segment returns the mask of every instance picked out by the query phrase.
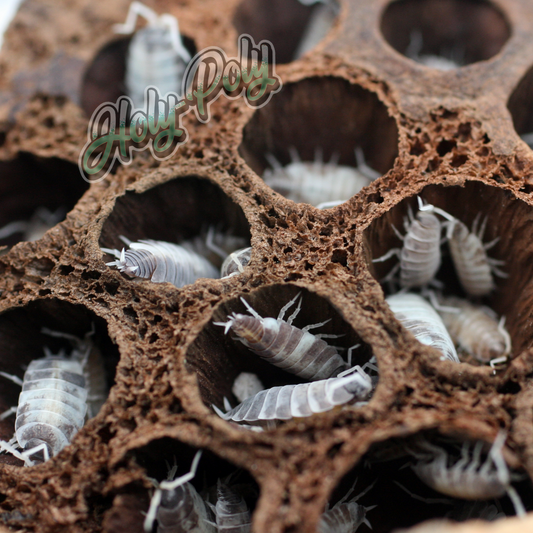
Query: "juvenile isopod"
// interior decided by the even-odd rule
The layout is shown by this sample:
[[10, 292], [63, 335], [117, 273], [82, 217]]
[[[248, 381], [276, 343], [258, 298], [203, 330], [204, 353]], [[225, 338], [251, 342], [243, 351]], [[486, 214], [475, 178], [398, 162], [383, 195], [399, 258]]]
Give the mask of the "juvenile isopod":
[[135, 278], [149, 279], [155, 283], [169, 282], [178, 287], [193, 283], [200, 278], [219, 278], [219, 272], [209, 261], [202, 256], [179, 245], [162, 241], [148, 240], [142, 240], [135, 243], [129, 242], [129, 250], [117, 250], [102, 248], [103, 251], [116, 257], [116, 261], [105, 263], [109, 266], [115, 266], [122, 272]]
[[195, 456], [189, 472], [173, 480], [176, 470], [176, 465], [169, 472], [168, 479], [156, 485], [156, 489], [151, 499], [150, 506], [144, 521], [144, 529], [147, 533], [151, 533], [154, 521], [158, 521], [157, 533], [216, 533], [216, 528], [213, 524], [208, 506], [189, 481], [194, 478], [201, 455], [200, 450]]
[[182, 94], [182, 82], [187, 65], [191, 59], [191, 55], [184, 45], [180, 33], [177, 19], [169, 14], [158, 15], [151, 9], [140, 2], [134, 1], [130, 6], [125, 24], [115, 24], [114, 29], [116, 33], [127, 34], [134, 32], [137, 17], [142, 16], [148, 21], [148, 25], [135, 33], [131, 40], [127, 56], [125, 82], [127, 94], [132, 100], [135, 109], [145, 109], [145, 89], [149, 86], [155, 86], [162, 98], [168, 93]]
[[247, 505], [244, 499], [238, 492], [222, 481], [218, 479], [217, 488], [217, 502], [215, 506], [210, 505], [216, 517], [216, 525], [218, 533], [249, 533], [251, 530], [251, 515]]
[[255, 353], [270, 363], [298, 376], [310, 380], [325, 379], [336, 375], [346, 369], [348, 365], [338, 353], [336, 349], [325, 342], [323, 338], [333, 336], [322, 334], [312, 335], [308, 330], [324, 325], [327, 321], [307, 326], [301, 329], [291, 325], [301, 308], [301, 299], [292, 315], [286, 321], [283, 319], [287, 311], [301, 295], [299, 293], [281, 309], [277, 319], [270, 317], [263, 318], [241, 297], [242, 301], [252, 316], [235, 313], [228, 315], [228, 322], [217, 322], [213, 324], [225, 327], [225, 334], [230, 330], [237, 335], [237, 339]]
[[[43, 462], [56, 455], [65, 447], [84, 424], [87, 410], [87, 391], [81, 360], [68, 359], [61, 355], [55, 356], [46, 351], [46, 357], [31, 361], [21, 381], [4, 373], [1, 374], [20, 384], [22, 389], [16, 411], [15, 436], [7, 443], [0, 441], [0, 447], [24, 461], [28, 467], [36, 463], [29, 458], [36, 455], [35, 462]], [[24, 450], [21, 454], [17, 452], [15, 445]], [[5, 413], [10, 414], [11, 410]]]
[[434, 347], [442, 353], [441, 360], [447, 359], [456, 363], [460, 362], [453, 342], [442, 320], [439, 315], [427, 301], [419, 295], [412, 293], [400, 293], [386, 298], [387, 303], [393, 312], [397, 320], [408, 330], [414, 335], [417, 340], [423, 344]]
[[233, 384], [232, 391], [236, 398], [241, 402], [255, 395], [266, 388], [255, 373], [243, 372], [238, 375]]
[[215, 405], [213, 408], [221, 418], [232, 422], [253, 425], [267, 425], [272, 422], [310, 416], [315, 413], [327, 412], [338, 406], [357, 400], [362, 401], [368, 398], [372, 391], [372, 380], [361, 367], [355, 366], [336, 377], [304, 384], [280, 386], [264, 390], [246, 400], [234, 408], [223, 414]]
[[266, 184], [290, 200], [306, 203], [316, 206], [330, 207], [347, 200], [358, 192], [372, 181], [378, 178], [380, 174], [365, 164], [363, 151], [358, 146], [355, 150], [357, 162], [357, 168], [339, 165], [334, 157], [329, 163], [323, 163], [320, 151], [315, 157], [315, 162], [302, 162], [295, 148], [290, 149], [292, 162], [285, 167], [271, 154], [266, 156], [273, 169], [265, 169], [262, 177]]
[[505, 319], [503, 317], [498, 321], [496, 314], [490, 309], [484, 306], [476, 305], [457, 297], [439, 297], [435, 303], [435, 307], [442, 319], [453, 341], [461, 348], [480, 362], [494, 364], [505, 361], [511, 350], [511, 340], [509, 334], [504, 326]]
[[471, 296], [485, 296], [496, 288], [493, 275], [507, 278], [507, 274], [498, 269], [498, 265], [502, 265], [504, 261], [489, 258], [486, 252], [498, 242], [499, 237], [486, 244], [482, 241], [486, 225], [487, 217], [478, 229], [480, 214], [474, 221], [471, 232], [464, 223], [456, 218], [448, 224], [447, 238], [450, 251], [459, 280], [464, 290]]
[[452, 497], [470, 500], [485, 500], [499, 498], [507, 494], [513, 503], [517, 515], [523, 517], [526, 513], [518, 494], [511, 484], [511, 475], [503, 457], [502, 450], [507, 436], [504, 432], [500, 430], [484, 462], [480, 462], [484, 445], [484, 441], [478, 441], [472, 447], [470, 442], [465, 441], [462, 446], [459, 458], [450, 456], [445, 449], [429, 442], [423, 438], [419, 438], [416, 443], [416, 449], [407, 450], [418, 460], [411, 468], [422, 481], [435, 490]]

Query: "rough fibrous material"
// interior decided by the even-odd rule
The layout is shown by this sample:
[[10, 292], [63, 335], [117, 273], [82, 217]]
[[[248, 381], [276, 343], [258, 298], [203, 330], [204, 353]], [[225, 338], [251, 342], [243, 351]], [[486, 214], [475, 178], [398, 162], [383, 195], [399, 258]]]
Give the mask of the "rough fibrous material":
[[[59, 454], [38, 467], [26, 467], [9, 454], [0, 454], [0, 528], [40, 532], [140, 532], [153, 486], [149, 478], [164, 479], [175, 457], [179, 476], [188, 471], [197, 448], [204, 450], [195, 484], [199, 491], [240, 468], [251, 508], [254, 533], [314, 532], [328, 500], [333, 505], [355, 485], [356, 494], [378, 481], [358, 503], [379, 506], [366, 514], [375, 531], [387, 532], [444, 516], [450, 508], [416, 501], [392, 482], [398, 480], [420, 496], [429, 492], [405, 465], [401, 447], [415, 434], [492, 442], [502, 427], [507, 433], [504, 459], [525, 477], [515, 485], [529, 510], [533, 500], [533, 243], [533, 152], [518, 136], [533, 131], [533, 4], [528, 0], [501, 0], [495, 5], [475, 0], [343, 0], [335, 25], [321, 43], [298, 61], [291, 60], [313, 9], [292, 0], [216, 0], [146, 1], [156, 12], [176, 15], [190, 50], [218, 46], [235, 58], [239, 32], [274, 42], [283, 87], [264, 108], [251, 109], [242, 98], [215, 100], [208, 123], [197, 121], [191, 112], [183, 120], [189, 138], [169, 160], [156, 161], [148, 151], [136, 152], [130, 165], [117, 165], [107, 179], [89, 186], [76, 169], [93, 109], [122, 95], [129, 36], [114, 35], [112, 25], [124, 22], [130, 0], [108, 1], [26, 0], [9, 27], [0, 56], [0, 225], [30, 218], [36, 207], [65, 208], [67, 216], [36, 242], [19, 242], [20, 234], [6, 238], [0, 261], [0, 370], [21, 377], [29, 362], [44, 355], [43, 348], [72, 350], [68, 340], [43, 334], [42, 327], [83, 338], [94, 326], [93, 341], [103, 355], [110, 397]], [[512, 361], [495, 372], [487, 365], [443, 361], [434, 349], [420, 344], [396, 319], [384, 300], [389, 288], [378, 283], [396, 263], [371, 261], [402, 244], [391, 226], [401, 229], [409, 209], [418, 210], [417, 194], [471, 227], [478, 213], [488, 216], [484, 242], [500, 237], [489, 256], [505, 261], [496, 289], [481, 301], [505, 319], [512, 341]], [[298, 378], [264, 362], [214, 324], [245, 310], [241, 296], [263, 317], [277, 317], [279, 310], [300, 292], [303, 308], [293, 324], [299, 327], [330, 320], [318, 331], [341, 336], [331, 343], [345, 350], [360, 342], [352, 363], [362, 365], [375, 355], [380, 382], [366, 406], [348, 406], [288, 422], [262, 433], [238, 428], [214, 415], [211, 404], [222, 408], [224, 396], [237, 403], [230, 390], [240, 372], [255, 372], [267, 388], [300, 382]], [[251, 259], [243, 272], [225, 279], [203, 279], [182, 288], [127, 277], [105, 264], [111, 260], [100, 248], [122, 248], [120, 236], [178, 243], [199, 235], [211, 226], [251, 242]], [[286, 166], [293, 145], [303, 161], [312, 161], [320, 148], [327, 162], [335, 154], [341, 165], [356, 166], [354, 148], [361, 147], [368, 165], [383, 175], [340, 206], [324, 210], [283, 198], [261, 181], [269, 153]], [[448, 71], [434, 70], [406, 57], [413, 29], [422, 31], [426, 55], [458, 49], [463, 67]], [[464, 296], [449, 256], [445, 256], [438, 277], [452, 295]], [[0, 385], [0, 413], [18, 403], [19, 386], [2, 378]], [[14, 416], [0, 421], [0, 439], [9, 440], [14, 433]], [[528, 532], [529, 522], [512, 521], [508, 531]], [[477, 524], [457, 531], [485, 531]], [[512, 515], [512, 506], [503, 499], [504, 512]], [[487, 531], [507, 531], [503, 524]]]

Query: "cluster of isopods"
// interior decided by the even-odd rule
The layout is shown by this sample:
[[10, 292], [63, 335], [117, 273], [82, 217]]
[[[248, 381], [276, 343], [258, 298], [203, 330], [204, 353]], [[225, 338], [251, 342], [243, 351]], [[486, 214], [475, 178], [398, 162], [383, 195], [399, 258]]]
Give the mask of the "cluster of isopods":
[[[480, 214], [474, 222], [471, 230], [460, 220], [439, 208], [429, 204], [424, 205], [422, 200], [418, 197], [419, 209], [415, 217], [409, 207], [409, 216], [404, 219], [405, 236], [392, 226], [396, 234], [403, 242], [403, 247], [389, 250], [384, 256], [374, 259], [373, 262], [385, 261], [394, 256], [399, 257], [399, 262], [383, 280], [392, 282], [399, 270], [400, 292], [387, 297], [387, 302], [398, 320], [422, 343], [436, 348], [443, 354], [441, 358], [455, 362], [475, 360], [482, 363], [489, 363], [493, 366], [506, 361], [511, 351], [511, 339], [504, 326], [504, 318], [499, 319], [493, 310], [476, 302], [481, 298], [488, 295], [496, 288], [494, 276], [507, 277], [498, 267], [504, 262], [488, 257], [487, 251], [498, 242], [499, 238], [487, 243], [482, 242], [487, 219], [480, 224]], [[435, 277], [441, 265], [441, 243], [443, 228], [446, 233], [445, 237], [456, 272], [462, 287], [471, 300], [437, 294], [428, 289], [432, 284], [442, 288]], [[408, 290], [422, 289], [429, 302], [422, 296]], [[459, 357], [455, 347], [459, 347]]]

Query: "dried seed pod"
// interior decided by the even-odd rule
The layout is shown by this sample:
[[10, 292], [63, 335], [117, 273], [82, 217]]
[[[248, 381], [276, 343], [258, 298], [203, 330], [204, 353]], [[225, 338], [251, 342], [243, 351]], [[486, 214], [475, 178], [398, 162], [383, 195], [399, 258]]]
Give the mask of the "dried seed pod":
[[229, 255], [224, 261], [221, 267], [221, 276], [222, 278], [236, 275], [240, 273], [244, 272], [244, 268], [249, 262], [251, 258], [252, 248], [248, 247], [237, 250]]
[[330, 378], [338, 374], [347, 368], [347, 364], [334, 348], [321, 339], [332, 335], [315, 335], [308, 333], [310, 329], [324, 325], [328, 321], [320, 323], [309, 325], [301, 329], [291, 325], [301, 308], [301, 298], [294, 313], [286, 321], [282, 319], [286, 312], [300, 296], [300, 293], [281, 309], [277, 319], [271, 317], [263, 318], [241, 297], [241, 300], [253, 316], [234, 313], [228, 316], [228, 322], [216, 322], [215, 325], [223, 326], [226, 333], [231, 329], [242, 343], [268, 362], [300, 377], [311, 380]]
[[409, 449], [410, 453], [418, 460], [412, 467], [417, 476], [430, 487], [437, 491], [450, 496], [470, 500], [482, 500], [499, 498], [507, 494], [513, 502], [517, 516], [522, 516], [526, 514], [525, 510], [519, 496], [511, 485], [511, 475], [501, 452], [507, 435], [501, 431], [497, 436], [489, 452], [485, 461], [481, 464], [481, 455], [485, 442], [479, 441], [472, 447], [470, 442], [463, 442], [459, 459], [450, 457], [445, 449], [429, 442], [423, 438], [419, 438], [416, 442], [416, 449]]
[[273, 169], [265, 169], [262, 177], [266, 184], [287, 198], [296, 202], [307, 203], [317, 207], [325, 203], [334, 203], [346, 201], [375, 179], [381, 177], [379, 173], [366, 165], [362, 149], [356, 148], [357, 168], [337, 165], [337, 161], [333, 159], [328, 163], [323, 163], [321, 154], [317, 152], [314, 162], [302, 162], [294, 148], [290, 150], [292, 162], [284, 167], [270, 154], [266, 155]]
[[504, 361], [511, 351], [511, 340], [509, 334], [504, 327], [504, 317], [498, 321], [495, 313], [490, 309], [484, 306], [475, 305], [463, 299], [456, 297], [439, 297], [435, 307], [442, 319], [453, 341], [468, 353], [483, 363], [498, 362]]
[[232, 391], [236, 398], [241, 402], [252, 396], [253, 396], [266, 388], [264, 386], [256, 374], [245, 372], [243, 372], [238, 375], [233, 384]]
[[130, 6], [125, 24], [114, 25], [115, 32], [126, 34], [134, 31], [137, 17], [142, 15], [148, 22], [148, 26], [137, 31], [131, 41], [127, 57], [125, 83], [128, 96], [133, 100], [134, 109], [145, 109], [145, 89], [149, 86], [155, 86], [162, 98], [169, 92], [181, 94], [183, 77], [188, 63], [191, 59], [191, 55], [182, 42], [177, 19], [171, 15], [167, 14], [159, 16], [151, 9], [140, 2], [134, 1]]
[[439, 315], [427, 301], [419, 295], [411, 293], [400, 293], [395, 295], [387, 297], [386, 300], [398, 321], [408, 330], [414, 335], [417, 340], [423, 344], [434, 347], [443, 353], [441, 360], [447, 359], [458, 363], [460, 362], [456, 352], [454, 344], [444, 324]]
[[487, 217], [478, 229], [480, 214], [474, 221], [471, 233], [464, 223], [457, 219], [448, 224], [447, 238], [450, 251], [458, 277], [463, 288], [470, 296], [483, 296], [495, 289], [493, 274], [507, 278], [507, 274], [499, 270], [498, 266], [505, 262], [487, 257], [486, 251], [494, 246], [498, 242], [499, 237], [484, 245], [482, 240], [486, 225]]
[[369, 376], [358, 365], [336, 377], [304, 384], [280, 386], [262, 391], [225, 413], [213, 406], [218, 415], [228, 421], [253, 425], [267, 425], [272, 422], [310, 416], [315, 413], [326, 412], [337, 406], [357, 400], [363, 401], [372, 393], [372, 382]]
[[217, 485], [217, 501], [216, 506], [212, 506], [216, 519], [217, 531], [220, 533], [226, 532], [237, 533], [249, 533], [251, 530], [251, 515], [247, 505], [242, 496], [233, 489], [219, 479]]
[[148, 240], [142, 240], [135, 243], [129, 243], [129, 251], [121, 251], [104, 248], [102, 250], [115, 256], [117, 260], [106, 264], [110, 266], [116, 266], [121, 272], [134, 277], [150, 280], [155, 283], [168, 282], [180, 287], [192, 283], [201, 277], [214, 278], [219, 278], [219, 272], [207, 259], [178, 245], [162, 241]]

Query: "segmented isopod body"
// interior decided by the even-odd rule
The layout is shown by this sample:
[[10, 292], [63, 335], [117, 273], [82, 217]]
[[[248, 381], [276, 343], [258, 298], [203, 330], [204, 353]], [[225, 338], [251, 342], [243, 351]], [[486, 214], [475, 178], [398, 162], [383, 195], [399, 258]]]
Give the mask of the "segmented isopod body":
[[248, 398], [255, 395], [264, 389], [264, 386], [256, 374], [245, 372], [243, 372], [238, 375], [233, 384], [232, 391], [236, 398], [241, 402], [242, 402]]
[[483, 296], [495, 289], [493, 274], [507, 278], [507, 274], [499, 270], [497, 266], [505, 262], [487, 257], [486, 251], [496, 244], [499, 237], [486, 244], [482, 241], [487, 219], [483, 222], [478, 231], [479, 215], [474, 222], [471, 233], [464, 223], [457, 219], [449, 224], [447, 234], [450, 251], [458, 277], [463, 288], [470, 296]]
[[224, 261], [221, 267], [221, 277], [227, 277], [237, 275], [240, 273], [244, 272], [244, 268], [249, 262], [251, 258], [252, 247], [248, 247], [237, 250], [229, 255]]
[[359, 366], [346, 371], [350, 374], [304, 384], [280, 386], [264, 390], [246, 400], [226, 413], [213, 406], [215, 410], [223, 419], [238, 423], [254, 425], [268, 425], [268, 421], [278, 421], [310, 416], [315, 413], [325, 412], [355, 400], [365, 400], [370, 394], [372, 390], [372, 382], [370, 378]]
[[387, 297], [386, 300], [398, 321], [415, 336], [416, 339], [423, 344], [437, 348], [442, 353], [441, 360], [446, 359], [459, 363], [460, 362], [453, 342], [442, 320], [439, 315], [427, 301], [419, 295], [411, 293], [400, 293], [395, 295]]
[[325, 164], [320, 156], [316, 156], [315, 162], [302, 162], [294, 148], [290, 150], [292, 160], [290, 164], [284, 167], [270, 154], [266, 156], [273, 168], [265, 170], [262, 177], [266, 184], [290, 200], [306, 203], [316, 206], [326, 203], [334, 203], [347, 200], [381, 175], [364, 163], [364, 158], [361, 148], [356, 149], [357, 159], [357, 168], [339, 165], [333, 160]]
[[385, 261], [395, 255], [399, 257], [400, 261], [385, 278], [386, 281], [392, 278], [400, 268], [400, 284], [402, 288], [409, 288], [426, 286], [433, 280], [441, 264], [441, 256], [440, 245], [442, 224], [433, 212], [437, 209], [430, 205], [423, 205], [419, 198], [420, 209], [414, 219], [410, 208], [408, 214], [408, 218], [404, 219], [405, 236], [403, 236], [393, 227], [396, 234], [403, 242], [402, 249], [392, 249], [383, 256], [372, 260], [375, 262]]
[[481, 463], [481, 455], [484, 445], [483, 441], [478, 441], [472, 448], [470, 442], [463, 442], [460, 458], [451, 458], [445, 449], [429, 442], [425, 439], [419, 438], [416, 444], [417, 449], [408, 451], [419, 461], [411, 466], [417, 476], [430, 487], [437, 491], [450, 496], [470, 500], [482, 500], [499, 498], [507, 494], [513, 502], [517, 515], [521, 516], [525, 515], [524, 507], [517, 493], [511, 485], [511, 475], [501, 452], [506, 436], [504, 432], [500, 432], [496, 438], [487, 456], [485, 462]]
[[327, 322], [309, 325], [302, 329], [292, 326], [292, 322], [300, 310], [301, 306], [301, 298], [294, 313], [289, 317], [287, 321], [283, 320], [285, 313], [300, 295], [299, 294], [281, 309], [277, 319], [271, 317], [263, 318], [241, 297], [241, 300], [253, 316], [234, 313], [228, 316], [228, 321], [214, 324], [225, 327], [225, 333], [231, 330], [243, 344], [255, 353], [270, 363], [298, 376], [310, 380], [323, 379], [335, 376], [347, 368], [347, 364], [334, 348], [321, 339], [329, 335], [315, 335], [308, 333], [310, 329], [323, 325]]
[[[501, 360], [511, 352], [511, 339], [503, 324], [504, 320], [498, 321], [494, 312], [487, 307], [476, 305], [457, 297], [440, 297], [436, 308], [442, 319], [451, 337], [457, 345], [483, 363], [488, 363], [494, 360]], [[454, 308], [459, 312], [452, 312]]]
[[152, 10], [140, 2], [133, 2], [130, 6], [125, 24], [115, 25], [115, 32], [120, 33], [130, 33], [134, 31], [137, 17], [142, 16], [148, 21], [148, 25], [135, 33], [129, 46], [126, 67], [125, 83], [128, 96], [133, 100], [134, 109], [145, 109], [145, 89], [149, 86], [155, 86], [162, 98], [169, 92], [180, 94], [182, 90], [182, 81], [188, 63], [191, 59], [191, 55], [185, 47], [180, 36], [178, 22], [176, 18], [168, 14], [159, 16]]
[[104, 248], [102, 250], [115, 256], [117, 260], [106, 264], [110, 266], [115, 266], [122, 272], [130, 276], [150, 280], [155, 283], [168, 282], [180, 287], [194, 282], [199, 278], [219, 278], [219, 272], [207, 259], [178, 245], [162, 241], [148, 240], [142, 240], [138, 242], [129, 244], [130, 249], [121, 251]]
[[217, 484], [217, 502], [214, 508], [216, 519], [217, 529], [219, 533], [227, 532], [228, 533], [249, 533], [251, 530], [251, 515], [247, 505], [243, 497], [225, 483], [219, 480]]

